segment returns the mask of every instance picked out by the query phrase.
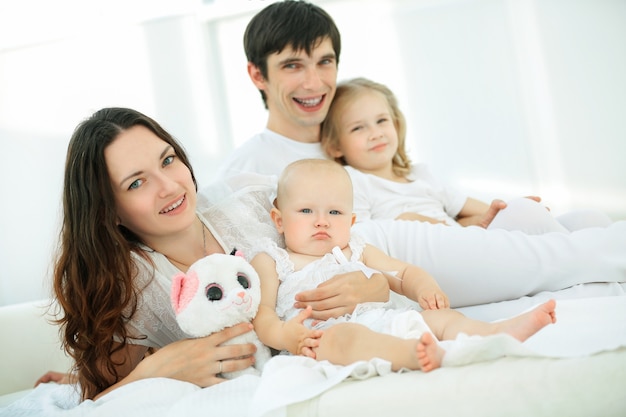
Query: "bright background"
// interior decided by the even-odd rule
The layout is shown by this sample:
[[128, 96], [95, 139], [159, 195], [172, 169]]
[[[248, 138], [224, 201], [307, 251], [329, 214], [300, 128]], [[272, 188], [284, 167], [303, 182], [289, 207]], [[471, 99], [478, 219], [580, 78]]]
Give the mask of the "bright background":
[[[396, 93], [408, 120], [409, 145], [414, 160], [429, 163], [437, 178], [484, 200], [534, 194], [540, 195], [556, 215], [577, 208], [601, 209], [617, 221], [626, 217], [626, 0], [317, 0], [337, 20], [343, 43], [338, 79], [364, 76], [388, 85]], [[56, 241], [65, 150], [74, 127], [95, 110], [108, 106], [133, 107], [155, 118], [183, 142], [192, 159], [200, 184], [208, 184], [222, 156], [265, 126], [266, 114], [259, 95], [248, 78], [242, 44], [243, 30], [253, 14], [271, 2], [258, 0], [56, 0], [0, 0], [0, 143], [2, 147], [0, 229], [0, 306], [49, 296], [50, 266]]]

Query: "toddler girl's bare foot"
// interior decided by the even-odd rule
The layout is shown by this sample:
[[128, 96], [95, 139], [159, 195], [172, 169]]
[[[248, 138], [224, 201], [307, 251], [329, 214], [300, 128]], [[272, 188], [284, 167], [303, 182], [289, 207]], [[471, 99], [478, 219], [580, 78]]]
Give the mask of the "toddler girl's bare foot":
[[420, 369], [425, 372], [428, 372], [441, 366], [442, 360], [446, 350], [442, 349], [431, 334], [425, 331], [416, 346], [417, 357], [420, 365]]
[[499, 330], [509, 334], [522, 342], [529, 338], [544, 327], [548, 325], [556, 322], [556, 314], [555, 310], [556, 304], [556, 300], [550, 300], [528, 312], [508, 320], [501, 322]]

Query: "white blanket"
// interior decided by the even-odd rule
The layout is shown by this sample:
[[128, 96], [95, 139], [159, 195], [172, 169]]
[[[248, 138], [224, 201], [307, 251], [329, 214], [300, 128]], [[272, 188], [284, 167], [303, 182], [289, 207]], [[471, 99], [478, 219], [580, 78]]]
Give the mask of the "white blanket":
[[[24, 397], [0, 411], [0, 417], [41, 416], [59, 417], [90, 416], [183, 416], [187, 417], [213, 415], [226, 416], [285, 416], [289, 405], [315, 397], [347, 379], [367, 379], [391, 373], [390, 363], [377, 359], [343, 367], [302, 357], [278, 356], [268, 362], [261, 377], [245, 376], [203, 390], [192, 384], [164, 378], [147, 379], [124, 386], [97, 400], [79, 403], [76, 391], [71, 385], [42, 384]], [[618, 296], [567, 300], [558, 300], [557, 305], [557, 323], [547, 327], [522, 344], [507, 336], [499, 335], [483, 338], [460, 336], [455, 347], [447, 352], [444, 366], [457, 366], [478, 361], [492, 360], [503, 355], [523, 357], [560, 357], [587, 356], [626, 345], [626, 297]], [[502, 376], [506, 377], [506, 366], [502, 366]]]

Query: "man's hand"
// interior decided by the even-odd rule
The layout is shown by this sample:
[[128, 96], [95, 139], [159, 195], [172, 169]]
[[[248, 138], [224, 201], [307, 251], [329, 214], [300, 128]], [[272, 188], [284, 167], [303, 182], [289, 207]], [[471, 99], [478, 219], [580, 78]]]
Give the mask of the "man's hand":
[[321, 284], [317, 288], [296, 294], [295, 308], [305, 309], [308, 305], [312, 307], [311, 317], [318, 320], [324, 320], [352, 313], [357, 304], [365, 302], [385, 302], [389, 300], [389, 285], [386, 278], [382, 274], [376, 273], [368, 279], [362, 271], [355, 271], [338, 275]]

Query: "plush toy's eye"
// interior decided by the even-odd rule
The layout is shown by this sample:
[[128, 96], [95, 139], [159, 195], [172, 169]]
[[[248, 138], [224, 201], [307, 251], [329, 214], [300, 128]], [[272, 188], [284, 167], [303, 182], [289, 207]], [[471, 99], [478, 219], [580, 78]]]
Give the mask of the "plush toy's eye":
[[222, 289], [219, 285], [215, 284], [211, 284], [206, 287], [206, 296], [209, 301], [215, 301], [219, 300], [223, 298], [223, 293]]
[[243, 273], [239, 273], [237, 277], [238, 282], [241, 284], [244, 289], [248, 289], [250, 286], [250, 282], [247, 276]]

